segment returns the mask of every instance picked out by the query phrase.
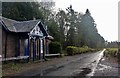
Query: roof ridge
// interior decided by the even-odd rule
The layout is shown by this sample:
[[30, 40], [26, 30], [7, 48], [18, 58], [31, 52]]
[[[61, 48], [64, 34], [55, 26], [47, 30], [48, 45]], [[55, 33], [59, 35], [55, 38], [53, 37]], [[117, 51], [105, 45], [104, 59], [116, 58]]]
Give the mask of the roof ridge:
[[37, 21], [41, 21], [39, 20], [27, 20], [25, 21], [19, 21], [16, 23], [26, 22]]

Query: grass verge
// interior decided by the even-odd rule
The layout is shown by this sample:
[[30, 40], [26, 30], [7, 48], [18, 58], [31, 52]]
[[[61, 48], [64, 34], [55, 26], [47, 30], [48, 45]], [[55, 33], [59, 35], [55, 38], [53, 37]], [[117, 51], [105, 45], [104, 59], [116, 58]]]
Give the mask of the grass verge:
[[105, 55], [107, 57], [117, 57], [118, 53], [118, 48], [106, 48]]

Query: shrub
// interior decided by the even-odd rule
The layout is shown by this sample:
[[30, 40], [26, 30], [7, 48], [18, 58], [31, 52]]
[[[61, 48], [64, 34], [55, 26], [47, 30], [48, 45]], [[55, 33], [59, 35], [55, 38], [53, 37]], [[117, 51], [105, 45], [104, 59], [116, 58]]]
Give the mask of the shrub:
[[67, 46], [67, 55], [74, 55], [75, 53], [75, 47], [73, 46]]
[[49, 45], [49, 52], [50, 54], [54, 54], [61, 53], [61, 44], [58, 42], [51, 42]]
[[71, 46], [67, 46], [66, 50], [67, 48], [67, 55], [72, 55], [84, 53], [89, 52], [93, 52], [95, 50], [87, 47], [79, 47]]
[[109, 56], [116, 57], [118, 53], [118, 49], [116, 48], [107, 48], [105, 52], [105, 56]]

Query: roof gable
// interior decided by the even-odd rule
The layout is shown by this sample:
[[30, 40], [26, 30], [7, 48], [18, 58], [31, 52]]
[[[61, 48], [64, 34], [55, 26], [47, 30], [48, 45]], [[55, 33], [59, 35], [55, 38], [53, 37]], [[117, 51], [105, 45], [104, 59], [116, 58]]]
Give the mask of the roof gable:
[[34, 27], [30, 33], [30, 36], [42, 36], [40, 37], [44, 36], [44, 35], [39, 26], [38, 25]]
[[38, 25], [40, 28], [44, 35], [44, 36], [48, 36], [47, 29], [46, 31], [41, 21]]

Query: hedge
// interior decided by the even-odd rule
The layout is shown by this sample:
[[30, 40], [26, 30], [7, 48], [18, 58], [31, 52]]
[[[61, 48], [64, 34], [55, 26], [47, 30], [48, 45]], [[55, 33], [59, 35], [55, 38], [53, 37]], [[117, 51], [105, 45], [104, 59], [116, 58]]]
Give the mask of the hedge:
[[96, 50], [86, 47], [79, 47], [71, 46], [67, 46], [66, 50], [67, 48], [67, 55], [72, 55], [84, 53], [88, 52], [92, 52]]
[[49, 52], [50, 54], [54, 54], [61, 53], [61, 44], [60, 43], [55, 41], [56, 42], [51, 42], [49, 45]]

